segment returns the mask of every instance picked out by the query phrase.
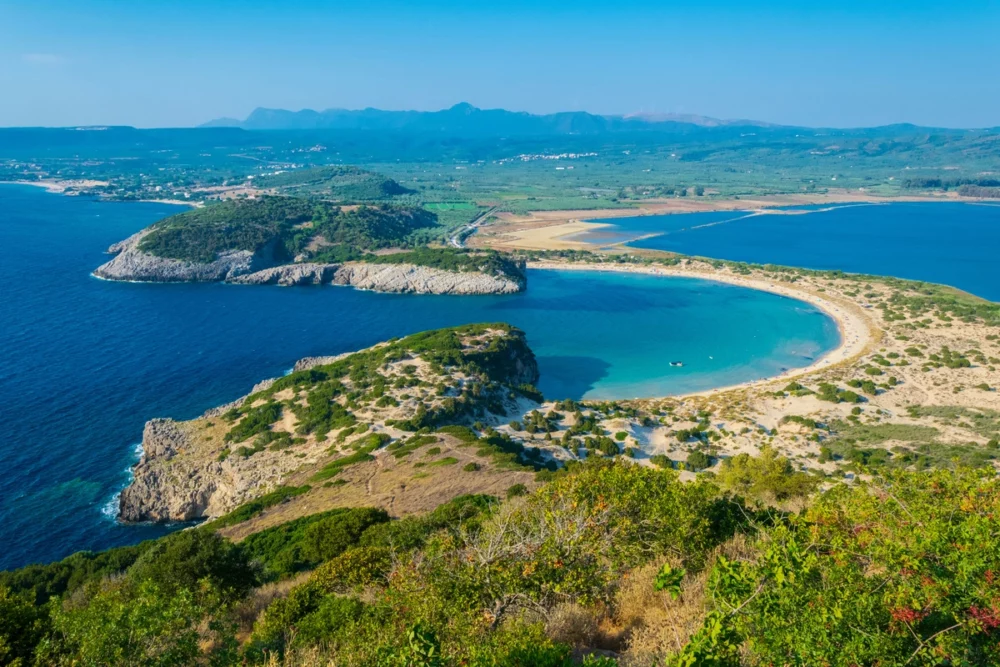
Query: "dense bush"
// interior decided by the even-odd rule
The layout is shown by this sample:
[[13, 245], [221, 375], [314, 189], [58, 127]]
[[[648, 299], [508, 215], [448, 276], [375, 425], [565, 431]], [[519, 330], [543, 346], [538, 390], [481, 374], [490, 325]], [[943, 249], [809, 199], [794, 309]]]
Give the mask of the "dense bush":
[[716, 600], [716, 610], [692, 645], [716, 644], [716, 648], [731, 655], [730, 664], [738, 664], [735, 648], [741, 645], [750, 664], [787, 664], [791, 656], [797, 664], [854, 665], [983, 665], [1000, 663], [996, 632], [1000, 625], [1000, 539], [994, 519], [1000, 510], [1000, 486], [994, 472], [936, 472], [930, 473], [898, 472], [855, 487], [838, 486], [822, 496], [803, 515], [763, 531], [753, 557], [739, 560], [720, 558], [709, 579], [710, 599]]
[[[240, 545], [246, 556], [263, 567], [263, 577], [268, 580], [285, 577], [316, 566], [323, 560], [322, 552], [338, 552], [356, 545], [365, 533], [380, 524], [388, 521], [388, 517], [383, 510], [367, 508], [339, 508], [306, 516], [251, 534]], [[327, 541], [321, 532], [325, 530], [332, 531]]]
[[257, 570], [252, 566], [242, 548], [223, 538], [216, 533], [204, 530], [184, 530], [160, 539], [144, 552], [128, 571], [128, 577], [134, 580], [151, 582], [163, 593], [170, 594], [183, 589], [194, 591], [205, 582], [226, 599], [239, 599], [246, 595], [258, 582]]
[[312, 523], [305, 528], [303, 536], [303, 555], [314, 562], [322, 562], [338, 556], [356, 543], [367, 528], [373, 525], [387, 522], [390, 518], [383, 509], [363, 508], [356, 510], [337, 514]]
[[764, 447], [758, 457], [752, 457], [745, 453], [723, 460], [715, 480], [722, 489], [757, 503], [778, 502], [807, 495], [816, 489], [819, 480], [811, 475], [794, 471], [788, 459], [780, 456], [773, 448]]
[[686, 468], [691, 471], [699, 471], [711, 466], [712, 462], [711, 458], [704, 452], [700, 450], [697, 450], [690, 452], [686, 458], [685, 465]]
[[344, 552], [320, 566], [311, 580], [328, 593], [346, 593], [353, 589], [375, 583], [387, 574], [392, 564], [392, 552], [386, 547], [357, 547]]
[[[739, 495], [763, 504], [801, 498], [816, 489], [817, 478], [793, 470], [786, 459], [766, 447], [759, 457], [740, 456], [724, 461], [715, 479], [680, 483], [678, 472], [597, 457], [568, 467], [536, 492], [503, 504], [491, 496], [462, 496], [428, 514], [392, 521], [379, 509], [337, 509], [269, 528], [233, 545], [204, 527], [179, 533], [148, 545], [123, 575], [85, 577], [75, 592], [47, 605], [35, 604], [33, 586], [23, 586], [21, 596], [0, 586], [0, 662], [21, 658], [33, 664], [252, 665], [284, 660], [291, 664], [398, 665], [573, 665], [573, 659], [600, 645], [620, 653], [623, 664], [740, 666], [745, 665], [988, 665], [1000, 662], [1000, 583], [999, 482], [994, 471], [888, 472], [825, 491], [798, 511], [747, 508]], [[251, 592], [256, 569], [248, 561], [260, 562], [273, 579], [275, 563], [297, 563], [283, 574], [317, 568], [291, 585], [279, 582]], [[590, 657], [582, 664], [611, 667], [615, 659]]]

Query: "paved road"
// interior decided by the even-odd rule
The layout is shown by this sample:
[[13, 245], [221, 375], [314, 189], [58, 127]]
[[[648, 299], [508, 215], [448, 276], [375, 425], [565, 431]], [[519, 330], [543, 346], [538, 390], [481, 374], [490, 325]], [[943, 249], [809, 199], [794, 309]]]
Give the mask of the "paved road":
[[464, 248], [465, 246], [463, 239], [472, 233], [491, 215], [500, 207], [492, 207], [485, 211], [468, 224], [460, 228], [449, 240], [449, 245], [456, 248]]

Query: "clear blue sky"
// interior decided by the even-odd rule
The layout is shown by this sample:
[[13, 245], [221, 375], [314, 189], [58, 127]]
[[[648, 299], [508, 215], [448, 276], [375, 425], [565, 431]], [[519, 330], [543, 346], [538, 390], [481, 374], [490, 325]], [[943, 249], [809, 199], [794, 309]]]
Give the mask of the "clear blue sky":
[[423, 1], [286, 2], [47, 0], [0, 1], [0, 125], [126, 124], [140, 126], [189, 126], [220, 116], [244, 117], [256, 107], [438, 109], [464, 100], [481, 107], [543, 112], [585, 110], [597, 113], [674, 112], [817, 126], [863, 126], [901, 122], [958, 127], [1000, 126], [1000, 0], [936, 1], [694, 1], [532, 2]]

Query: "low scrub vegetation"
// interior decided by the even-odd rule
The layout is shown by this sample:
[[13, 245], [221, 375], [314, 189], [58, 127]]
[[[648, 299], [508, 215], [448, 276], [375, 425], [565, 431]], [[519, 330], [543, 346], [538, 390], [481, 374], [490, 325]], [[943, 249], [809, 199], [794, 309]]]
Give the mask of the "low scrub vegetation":
[[[1000, 660], [998, 599], [1000, 486], [993, 471], [966, 468], [920, 472], [895, 469], [821, 492], [815, 477], [794, 469], [775, 451], [766, 447], [760, 454], [723, 460], [718, 472], [683, 484], [675, 471], [596, 458], [551, 475], [551, 481], [531, 494], [523, 484], [510, 487], [505, 501], [489, 496], [461, 496], [427, 514], [393, 520], [380, 508], [337, 508], [269, 527], [234, 543], [217, 533], [302, 491], [284, 487], [211, 523], [139, 545], [0, 574], [0, 654], [5, 664], [420, 665], [602, 665], [727, 666], [771, 664], [884, 665], [994, 664]], [[461, 439], [466, 433], [453, 427], [447, 435]]]

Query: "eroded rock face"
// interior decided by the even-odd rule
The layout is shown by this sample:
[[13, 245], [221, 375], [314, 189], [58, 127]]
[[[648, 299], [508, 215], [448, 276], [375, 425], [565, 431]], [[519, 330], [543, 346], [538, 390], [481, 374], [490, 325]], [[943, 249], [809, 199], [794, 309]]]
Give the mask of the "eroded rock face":
[[352, 262], [341, 265], [304, 263], [276, 266], [249, 274], [228, 278], [228, 282], [242, 284], [293, 286], [333, 284], [381, 292], [428, 294], [503, 294], [521, 292], [525, 286], [525, 280], [474, 272], [457, 272], [406, 264], [373, 264], [361, 262]]
[[463, 295], [516, 293], [525, 289], [526, 279], [522, 262], [517, 275], [494, 275], [472, 271], [460, 272], [406, 264], [375, 264], [360, 262], [337, 264], [303, 263], [283, 264], [277, 255], [275, 242], [257, 251], [230, 251], [222, 253], [211, 263], [192, 262], [161, 257], [140, 250], [139, 245], [149, 230], [144, 230], [109, 247], [108, 252], [117, 256], [94, 270], [94, 276], [110, 280], [157, 282], [227, 282], [237, 284], [294, 286], [335, 284], [382, 292], [429, 294], [459, 294]]
[[434, 294], [500, 294], [517, 293], [524, 289], [524, 281], [476, 272], [456, 272], [404, 264], [392, 264], [346, 263], [338, 269], [333, 280], [333, 284], [353, 286], [357, 288], [383, 292]]
[[239, 284], [295, 286], [308, 285], [322, 285], [331, 283], [339, 266], [335, 264], [301, 263], [274, 267], [228, 279], [228, 282]]
[[[142, 439], [143, 456], [134, 469], [134, 480], [122, 493], [119, 500], [120, 518], [128, 522], [184, 520], [195, 518], [206, 504], [205, 496], [213, 490], [188, 478], [182, 479], [175, 474], [173, 467], [166, 467], [166, 463], [188, 450], [192, 444], [188, 434], [179, 423], [169, 419], [154, 419], [146, 423]], [[171, 473], [169, 480], [164, 477], [169, 469]]]
[[154, 419], [147, 422], [144, 428], [143, 439], [143, 460], [156, 458], [169, 460], [179, 452], [183, 452], [189, 443], [187, 436], [174, 420], [168, 419]]
[[139, 250], [141, 239], [149, 232], [145, 230], [109, 247], [108, 252], [117, 255], [94, 271], [95, 276], [110, 280], [160, 282], [208, 282], [221, 281], [256, 272], [277, 264], [273, 243], [256, 252], [244, 251], [231, 251], [220, 254], [214, 262], [206, 263], [193, 262], [161, 257]]
[[145, 425], [143, 440], [143, 457], [133, 470], [133, 482], [122, 491], [119, 502], [119, 520], [126, 522], [178, 522], [225, 514], [247, 499], [276, 486], [287, 469], [276, 465], [265, 455], [254, 461], [240, 457], [232, 457], [222, 461], [206, 453], [195, 441], [188, 424], [166, 419], [153, 419]]

